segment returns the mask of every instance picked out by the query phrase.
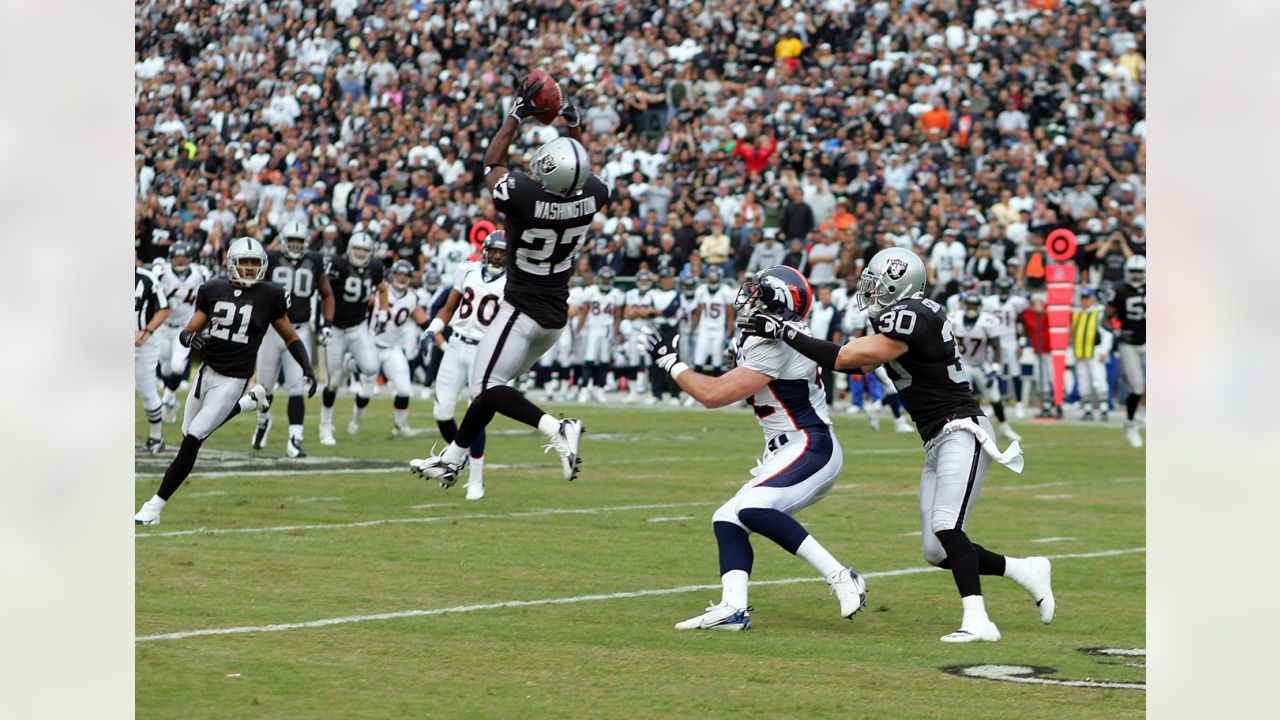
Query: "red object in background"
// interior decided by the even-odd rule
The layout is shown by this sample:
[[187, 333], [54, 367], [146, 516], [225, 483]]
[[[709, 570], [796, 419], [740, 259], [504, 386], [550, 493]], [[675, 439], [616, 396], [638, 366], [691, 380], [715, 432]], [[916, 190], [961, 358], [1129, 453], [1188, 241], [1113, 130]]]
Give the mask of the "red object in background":
[[1047, 313], [1038, 313], [1029, 307], [1021, 315], [1021, 320], [1027, 330], [1028, 342], [1034, 352], [1039, 353], [1044, 353], [1050, 350], [1048, 317]]
[[733, 150], [734, 154], [743, 158], [746, 164], [748, 173], [761, 173], [778, 147], [775, 139], [770, 137], [768, 146], [759, 148], [752, 144], [738, 141]]
[[[1076, 235], [1067, 228], [1058, 228], [1049, 233], [1045, 240], [1045, 246], [1051, 258], [1059, 262], [1066, 262], [1074, 258], [1078, 245]], [[1070, 281], [1074, 282], [1074, 272]]]
[[1070, 262], [1076, 251], [1076, 242], [1073, 234], [1064, 229], [1056, 229], [1048, 235], [1053, 239], [1053, 245], [1046, 241], [1047, 252], [1055, 261], [1067, 263], [1045, 266], [1047, 323], [1049, 330], [1054, 380], [1054, 398], [1056, 406], [1061, 406], [1064, 398], [1066, 351], [1069, 345], [1070, 327], [1077, 268], [1075, 264]]
[[497, 229], [494, 223], [486, 219], [482, 219], [473, 223], [468, 233], [468, 240], [478, 252], [482, 248], [484, 240]]

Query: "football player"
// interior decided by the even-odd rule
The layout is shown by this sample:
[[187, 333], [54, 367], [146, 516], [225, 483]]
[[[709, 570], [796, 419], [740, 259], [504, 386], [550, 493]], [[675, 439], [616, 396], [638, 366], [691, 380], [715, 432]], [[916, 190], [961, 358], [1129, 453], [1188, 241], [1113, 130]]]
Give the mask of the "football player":
[[[653, 379], [643, 352], [637, 349], [640, 333], [650, 317], [656, 313], [650, 298], [653, 292], [654, 275], [649, 269], [640, 269], [635, 276], [635, 286], [625, 293], [623, 313], [624, 320], [628, 325], [624, 350], [628, 350], [629, 364], [636, 368], [636, 381], [628, 393], [628, 401], [634, 401], [643, 390], [639, 379], [641, 365], [646, 366], [645, 372], [649, 387], [653, 386]], [[655, 404], [658, 400], [652, 397], [646, 400], [646, 404]]]
[[1029, 301], [1024, 295], [1014, 293], [1015, 283], [1012, 278], [1002, 277], [995, 281], [995, 294], [987, 296], [983, 301], [983, 309], [998, 321], [999, 333], [999, 371], [1003, 394], [1015, 398], [1015, 411], [1021, 418], [1023, 413], [1021, 401], [1022, 385], [1018, 330], [1020, 324], [1018, 319], [1029, 306]]
[[[389, 318], [384, 327], [374, 337], [381, 372], [393, 389], [393, 416], [392, 435], [398, 437], [412, 437], [420, 433], [408, 425], [407, 418], [411, 392], [410, 373], [408, 357], [419, 353], [417, 327], [428, 324], [427, 312], [420, 306], [418, 293], [411, 287], [414, 271], [413, 265], [405, 260], [398, 260], [392, 266], [388, 299], [390, 304]], [[347, 372], [359, 371], [353, 356], [347, 355]]]
[[1016, 441], [1003, 453], [995, 445], [994, 430], [975, 401], [954, 340], [952, 326], [941, 305], [924, 297], [926, 270], [921, 258], [909, 250], [889, 247], [872, 257], [859, 281], [854, 303], [869, 314], [871, 332], [842, 346], [812, 338], [802, 326], [778, 313], [758, 312], [738, 323], [745, 334], [781, 340], [818, 364], [842, 371], [867, 370], [884, 364], [925, 444], [926, 460], [921, 479], [919, 499], [923, 554], [929, 564], [950, 569], [962, 600], [963, 618], [959, 629], [940, 638], [944, 642], [998, 641], [1001, 634], [986, 612], [979, 575], [1004, 575], [1026, 590], [1038, 606], [1041, 622], [1050, 623], [1055, 609], [1049, 560], [1041, 557], [1017, 558], [1002, 556], [970, 541], [964, 527], [980, 494], [986, 470], [993, 459], [1020, 473], [1024, 461]]
[[[764, 434], [764, 452], [748, 480], [734, 496], [711, 515], [719, 552], [722, 598], [702, 614], [676, 624], [678, 630], [711, 629], [741, 631], [751, 627], [748, 585], [754, 554], [748, 535], [756, 531], [809, 564], [823, 576], [839, 600], [841, 617], [850, 618], [865, 604], [866, 583], [857, 573], [839, 561], [791, 516], [827, 496], [843, 465], [843, 453], [833, 431], [816, 364], [780, 341], [758, 337], [745, 338], [736, 351], [736, 368], [716, 378], [693, 370], [678, 359], [679, 335], [669, 336], [649, 325], [641, 337], [657, 368], [671, 377], [680, 388], [708, 408], [724, 407], [744, 400], [751, 405]], [[798, 324], [803, 323], [812, 303], [812, 293], [804, 276], [789, 266], [777, 266], [764, 270], [744, 283], [734, 303], [744, 317], [760, 311]]]
[[485, 153], [485, 182], [491, 191], [495, 208], [503, 213], [508, 246], [507, 283], [495, 322], [478, 347], [470, 384], [471, 403], [455, 437], [442, 454], [410, 462], [411, 470], [426, 478], [438, 479], [443, 487], [451, 486], [468, 460], [468, 449], [497, 412], [539, 429], [549, 440], [547, 447], [560, 454], [564, 478], [571, 481], [578, 474], [581, 421], [573, 419], [558, 420], [543, 411], [507, 383], [523, 375], [557, 341], [568, 323], [568, 288], [577, 255], [586, 242], [593, 217], [610, 203], [610, 191], [602, 180], [590, 172], [588, 152], [581, 142], [580, 114], [574, 105], [566, 103], [559, 114], [566, 119], [567, 133], [537, 149], [530, 164], [532, 175], [506, 167], [509, 146], [524, 118], [544, 111], [533, 103], [542, 83], [526, 81], [520, 88], [507, 117]]
[[[419, 305], [423, 307], [428, 317], [433, 317], [444, 304], [449, 295], [450, 288], [442, 283], [441, 275], [434, 265], [428, 265], [422, 272], [421, 286], [418, 290]], [[416, 356], [415, 362], [410, 365], [416, 369], [421, 366], [423, 390], [422, 399], [428, 399], [432, 396], [431, 389], [435, 383], [444, 349], [436, 345], [432, 345], [429, 353], [425, 351]]]
[[[268, 278], [286, 289], [291, 294], [289, 318], [306, 348], [311, 349], [312, 298], [319, 292], [320, 312], [324, 323], [332, 322], [334, 315], [334, 298], [324, 267], [324, 260], [318, 251], [308, 250], [308, 231], [302, 223], [294, 221], [286, 224], [282, 231], [282, 250], [268, 252]], [[264, 449], [272, 423], [270, 410], [277, 378], [283, 364], [284, 384], [289, 397], [287, 411], [289, 423], [286, 456], [292, 458], [306, 457], [303, 447], [303, 429], [305, 417], [304, 386], [304, 373], [287, 353], [283, 339], [274, 330], [269, 328], [257, 357], [257, 379], [267, 390], [267, 407], [259, 409], [256, 426], [251, 442], [253, 449]]]
[[185, 243], [177, 242], [170, 246], [167, 265], [158, 273], [157, 278], [168, 302], [170, 312], [163, 325], [158, 328], [153, 339], [159, 346], [161, 372], [166, 387], [161, 401], [163, 422], [176, 424], [178, 411], [177, 390], [187, 374], [189, 349], [178, 342], [177, 335], [193, 314], [196, 292], [200, 286], [211, 278], [211, 274], [205, 266], [192, 263], [190, 249]]
[[1133, 447], [1142, 448], [1143, 442], [1136, 419], [1137, 410], [1144, 398], [1145, 384], [1146, 297], [1145, 278], [1147, 263], [1145, 256], [1133, 255], [1124, 262], [1125, 280], [1116, 287], [1114, 295], [1108, 304], [1107, 318], [1118, 318], [1120, 324], [1117, 347], [1126, 382], [1129, 389], [1126, 399], [1126, 416], [1125, 429], [1126, 437]]
[[[469, 385], [478, 346], [497, 315], [506, 282], [506, 265], [507, 245], [504, 231], [496, 231], [485, 237], [483, 262], [466, 262], [457, 267], [448, 300], [430, 322], [422, 337], [422, 346], [436, 346], [438, 337], [447, 326], [450, 330], [435, 388], [434, 418], [446, 443], [453, 442], [459, 429], [454, 419], [458, 399]], [[466, 498], [475, 501], [484, 497], [483, 465], [486, 435], [482, 428], [468, 449], [470, 458]]]
[[135, 273], [135, 387], [141, 399], [149, 424], [149, 435], [144, 446], [145, 451], [154, 454], [163, 450], [165, 446], [162, 436], [162, 404], [157, 389], [155, 372], [162, 353], [168, 347], [153, 335], [163, 325], [170, 312], [168, 300], [155, 276], [148, 270], [137, 266]]
[[988, 398], [999, 426], [999, 433], [1010, 440], [1021, 440], [1020, 436], [1009, 427], [1006, 419], [999, 382], [993, 380], [996, 376], [995, 358], [1000, 357], [1002, 346], [999, 321], [993, 316], [983, 311], [983, 299], [976, 293], [967, 293], [962, 300], [962, 310], [950, 314], [949, 318], [958, 350], [972, 390], [978, 398]]
[[580, 311], [576, 326], [583, 350], [584, 380], [579, 391], [578, 400], [583, 403], [592, 396], [597, 403], [605, 402], [605, 390], [606, 376], [611, 365], [615, 342], [619, 332], [624, 296], [621, 290], [614, 287], [615, 272], [610, 266], [603, 266], [595, 279], [595, 283], [584, 286], [580, 302]]
[[[388, 319], [388, 293], [382, 261], [372, 256], [372, 238], [364, 232], [356, 232], [349, 240], [345, 257], [331, 256], [327, 270], [330, 284], [334, 288], [335, 306], [332, 325], [326, 324], [319, 329], [318, 343], [326, 348], [327, 383], [323, 391], [319, 433], [321, 445], [335, 445], [333, 418], [333, 408], [337, 392], [346, 376], [344, 355], [349, 353], [355, 358], [358, 372], [354, 415], [348, 427], [349, 434], [357, 432], [377, 377], [379, 363], [373, 336], [381, 332]], [[375, 332], [371, 332], [367, 321], [371, 304], [376, 299], [378, 309], [375, 315]]]
[[274, 328], [284, 341], [291, 356], [303, 370], [309, 396], [314, 396], [316, 381], [307, 352], [288, 317], [290, 294], [281, 285], [262, 281], [266, 275], [268, 258], [262, 244], [254, 238], [240, 237], [231, 242], [226, 253], [227, 277], [214, 279], [201, 286], [197, 293], [195, 313], [179, 335], [181, 343], [194, 349], [203, 349], [203, 362], [187, 398], [182, 426], [183, 440], [177, 455], [169, 466], [155, 495], [146, 501], [135, 516], [135, 525], [159, 525], [161, 511], [191, 471], [202, 443], [214, 431], [240, 412], [248, 412], [266, 405], [266, 391], [260, 383], [244, 394], [255, 369], [256, 356], [269, 327]]
[[704, 374], [719, 375], [724, 371], [724, 349], [727, 343], [727, 338], [733, 334], [734, 312], [734, 291], [724, 283], [724, 272], [719, 266], [710, 266], [706, 273], [706, 284], [698, 287], [695, 293], [695, 303], [691, 323], [696, 329], [693, 360], [695, 368]]

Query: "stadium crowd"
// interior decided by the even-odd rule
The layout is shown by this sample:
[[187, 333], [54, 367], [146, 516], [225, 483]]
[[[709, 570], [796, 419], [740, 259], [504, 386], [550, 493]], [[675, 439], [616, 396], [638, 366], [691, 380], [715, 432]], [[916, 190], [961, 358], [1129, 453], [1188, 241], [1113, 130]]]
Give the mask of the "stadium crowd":
[[[698, 279], [717, 266], [731, 279], [779, 263], [795, 266], [815, 285], [832, 284], [844, 298], [868, 259], [884, 247], [905, 247], [924, 257], [936, 299], [977, 288], [989, 294], [1003, 276], [1034, 301], [1045, 285], [1046, 233], [1062, 226], [1078, 235], [1081, 286], [1103, 294], [1124, 280], [1126, 259], [1145, 254], [1145, 8], [1142, 0], [780, 0], [628, 3], [562, 0], [437, 2], [327, 0], [319, 3], [224, 0], [216, 13], [187, 2], [136, 3], [136, 250], [141, 264], [164, 257], [172, 243], [185, 242], [203, 262], [215, 266], [230, 239], [248, 235], [272, 247], [282, 227], [296, 220], [310, 229], [314, 249], [342, 254], [347, 236], [362, 229], [377, 239], [374, 252], [388, 264], [400, 258], [449, 278], [487, 222], [502, 225], [483, 182], [482, 157], [522, 76], [539, 67], [558, 79], [568, 101], [580, 106], [593, 169], [612, 186], [617, 201], [595, 223], [581, 263], [584, 276], [608, 265], [623, 280], [644, 269]], [[558, 132], [530, 121], [513, 147], [513, 163]], [[1034, 318], [1022, 333], [1029, 352], [1038, 353]]]

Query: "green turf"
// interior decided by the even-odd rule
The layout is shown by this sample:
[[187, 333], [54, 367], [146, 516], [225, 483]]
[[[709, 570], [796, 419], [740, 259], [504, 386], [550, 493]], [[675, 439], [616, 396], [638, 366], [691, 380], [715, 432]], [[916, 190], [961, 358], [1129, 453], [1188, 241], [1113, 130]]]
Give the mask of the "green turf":
[[[621, 718], [993, 718], [1000, 717], [1125, 718], [1144, 714], [1143, 691], [1028, 685], [955, 677], [943, 667], [990, 663], [1050, 667], [1052, 678], [1144, 682], [1141, 664], [1085, 655], [1081, 647], [1144, 648], [1145, 553], [1054, 561], [1058, 618], [1046, 628], [1026, 594], [1004, 578], [983, 578], [989, 611], [1004, 635], [1002, 642], [952, 646], [937, 641], [960, 621], [959, 601], [948, 572], [870, 578], [869, 607], [849, 622], [839, 619], [836, 602], [819, 580], [752, 587], [754, 629], [748, 633], [678, 633], [671, 625], [699, 613], [718, 590], [490, 609], [298, 629], [139, 642], [136, 647], [136, 701], [138, 718]], [[137, 529], [136, 629], [138, 636], [410, 611], [716, 584], [718, 570], [709, 514], [744, 482], [762, 443], [757, 424], [747, 412], [552, 405], [585, 420], [583, 475], [576, 483], [562, 481], [557, 457], [541, 454], [542, 437], [502, 418], [491, 427], [488, 462], [516, 466], [487, 471], [488, 498], [466, 503], [462, 484], [447, 491], [416, 479], [395, 463], [425, 454], [435, 438], [395, 439], [389, 435], [391, 402], [377, 398], [358, 437], [344, 433], [351, 401], [341, 397], [337, 447], [323, 449], [314, 439], [319, 402], [310, 402], [306, 443], [313, 458], [350, 458], [297, 475], [238, 477], [244, 470], [294, 469], [282, 461], [283, 405], [267, 451], [246, 460], [253, 419], [239, 416], [211, 438], [191, 480], [175, 496], [158, 527]], [[1144, 546], [1144, 456], [1127, 445], [1119, 428], [1023, 423], [1028, 470], [1020, 476], [994, 466], [968, 529], [977, 542], [1006, 554], [1080, 554]], [[870, 431], [864, 420], [839, 415], [835, 423], [847, 457], [837, 490], [797, 518], [839, 558], [866, 573], [921, 567], [915, 492], [923, 456], [917, 436]], [[757, 537], [754, 581], [811, 577], [809, 566]], [[185, 530], [279, 528], [301, 525], [338, 526], [262, 532], [145, 536]], [[138, 477], [135, 495], [139, 504], [153, 493], [159, 477]], [[413, 424], [430, 427], [428, 403], [414, 402]], [[345, 526], [355, 522], [443, 518], [439, 521]], [[334, 469], [390, 468], [378, 473], [329, 472]], [[171, 446], [179, 440], [176, 427], [164, 427]], [[162, 472], [163, 462], [140, 467], [140, 472]]]

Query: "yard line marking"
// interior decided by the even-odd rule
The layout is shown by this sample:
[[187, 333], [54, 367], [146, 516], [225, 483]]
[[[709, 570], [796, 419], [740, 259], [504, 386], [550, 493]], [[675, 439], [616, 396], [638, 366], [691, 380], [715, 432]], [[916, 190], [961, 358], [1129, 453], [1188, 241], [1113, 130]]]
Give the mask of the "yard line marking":
[[918, 537], [922, 536], [922, 531], [913, 531], [911, 532], [900, 533], [899, 536], [904, 537]]
[[652, 523], [669, 522], [675, 521], [695, 519], [695, 516], [675, 516], [673, 517], [656, 517], [645, 520]]
[[1029, 542], [1036, 543], [1048, 543], [1072, 541], [1077, 539], [1073, 537], [1044, 537], [1046, 538], [1033, 539]]
[[[530, 600], [515, 600], [505, 602], [391, 612], [366, 615], [329, 618], [302, 622], [273, 624], [269, 625], [216, 628], [150, 635], [135, 637], [135, 643], [182, 639], [194, 637], [274, 632], [297, 629], [314, 628], [371, 621], [419, 617], [509, 608], [572, 604], [597, 601], [657, 596], [716, 590], [722, 587], [718, 584], [690, 585], [677, 587]], [[1145, 547], [1047, 556], [1053, 560], [1098, 558], [1145, 552]], [[941, 571], [934, 566], [917, 566], [892, 570], [861, 573], [866, 578], [894, 577]], [[818, 577], [804, 577], [757, 581], [753, 585], [785, 585], [823, 581]]]
[[407, 506], [411, 509], [426, 509], [438, 507], [452, 507], [457, 505], [457, 503], [428, 503], [426, 504]]
[[225, 491], [206, 491], [204, 492], [194, 492], [188, 493], [188, 497], [201, 497], [224, 496], [230, 494]]
[[319, 496], [315, 497], [301, 497], [287, 498], [286, 502], [304, 503], [323, 502], [332, 502], [345, 500], [345, 497], [323, 496]]
[[294, 525], [288, 526], [273, 526], [242, 528], [201, 528], [186, 530], [135, 534], [135, 539], [198, 535], [246, 534], [286, 532], [301, 530], [327, 530], [399, 524], [415, 524], [467, 520], [521, 518], [566, 515], [587, 515], [623, 511], [716, 505], [716, 502], [700, 501], [695, 502], [611, 506], [591, 508], [564, 508], [494, 514], [482, 513], [460, 515], [386, 519], [346, 523]]
[[1059, 500], [1070, 499], [1074, 496], [1068, 493], [1066, 494], [1042, 494], [1033, 496], [1033, 499], [1050, 501], [1048, 500]]
[[1024, 490], [1039, 489], [1064, 486], [1068, 484], [1066, 481], [1057, 481], [1055, 482], [1051, 482], [1035, 484], [1003, 486], [992, 489], [1013, 490]]

